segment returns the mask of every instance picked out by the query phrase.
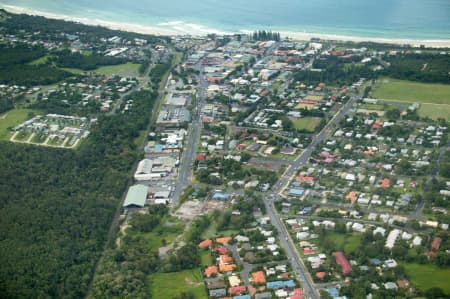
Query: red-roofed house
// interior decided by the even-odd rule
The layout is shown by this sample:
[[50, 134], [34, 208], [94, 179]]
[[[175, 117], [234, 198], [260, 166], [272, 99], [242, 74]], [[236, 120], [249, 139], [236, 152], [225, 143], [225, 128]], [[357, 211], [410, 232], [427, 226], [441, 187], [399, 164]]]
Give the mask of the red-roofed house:
[[326, 273], [324, 272], [318, 272], [314, 275], [319, 279], [324, 279], [326, 275]]
[[202, 120], [203, 123], [212, 123], [213, 121], [213, 119], [209, 117], [203, 117]]
[[385, 188], [389, 188], [391, 186], [391, 182], [390, 179], [386, 178], [384, 179], [383, 180], [380, 185], [380, 187]]
[[247, 292], [245, 291], [247, 290], [245, 286], [238, 286], [236, 287], [232, 287], [228, 289], [229, 294], [232, 295], [241, 295]]
[[298, 176], [297, 175], [296, 180], [299, 182], [306, 182], [312, 184], [313, 184], [315, 179], [313, 178], [315, 177], [307, 176], [302, 174]]
[[264, 284], [266, 283], [266, 279], [263, 271], [259, 271], [252, 274], [254, 284]]
[[333, 254], [332, 254], [335, 258], [337, 263], [341, 266], [342, 273], [345, 275], [348, 275], [352, 270], [352, 268], [346, 257], [344, 256], [343, 252], [339, 251], [337, 252], [333, 252]]
[[304, 295], [304, 290], [302, 289], [296, 288], [295, 290], [294, 288], [293, 295]]
[[374, 122], [371, 127], [373, 129], [377, 129], [381, 128], [382, 124], [381, 120], [378, 120]]
[[356, 192], [354, 191], [352, 191], [347, 194], [346, 199], [352, 202], [352, 203], [356, 202], [358, 196]]
[[442, 241], [443, 240], [439, 237], [435, 237], [432, 242], [431, 247], [432, 250], [436, 251], [440, 248]]
[[204, 153], [199, 153], [201, 154], [197, 154], [196, 159], [198, 161], [205, 161], [206, 159], [206, 154]]
[[266, 96], [271, 92], [267, 89], [265, 89], [259, 93], [259, 96], [262, 97]]
[[217, 266], [209, 266], [211, 267], [207, 267], [204, 271], [204, 275], [208, 277], [212, 277], [211, 276], [216, 274], [218, 273], [218, 269]]
[[238, 144], [236, 147], [236, 149], [240, 151], [245, 149], [247, 146], [244, 144]]
[[213, 250], [213, 252], [217, 252], [221, 255], [226, 255], [228, 253], [228, 249], [226, 247], [220, 246], [222, 247], [215, 247]]
[[220, 263], [223, 264], [228, 264], [233, 262], [233, 258], [227, 255], [220, 255]]
[[217, 83], [221, 81], [223, 79], [219, 77], [209, 77], [207, 78], [208, 82], [213, 83]]
[[212, 240], [208, 239], [206, 240], [205, 240], [200, 243], [199, 243], [198, 247], [201, 249], [204, 249], [209, 247], [212, 246]]
[[230, 272], [232, 271], [237, 267], [236, 264], [228, 264], [230, 265], [224, 264], [220, 264], [219, 267], [220, 272]]
[[315, 253], [314, 249], [310, 247], [307, 247], [302, 250], [304, 250], [304, 254], [306, 255], [310, 255]]
[[223, 255], [228, 253], [228, 249], [226, 247], [220, 246], [221, 247], [217, 247], [213, 249], [214, 252], [218, 252], [219, 254]]
[[228, 244], [232, 239], [232, 237], [224, 237], [220, 238], [217, 238], [216, 241], [218, 243], [224, 245]]

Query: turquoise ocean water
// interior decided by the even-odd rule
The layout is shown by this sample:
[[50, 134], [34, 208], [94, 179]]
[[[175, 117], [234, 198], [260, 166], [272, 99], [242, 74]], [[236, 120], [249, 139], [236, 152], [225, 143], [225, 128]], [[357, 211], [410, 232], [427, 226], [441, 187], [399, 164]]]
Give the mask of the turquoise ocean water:
[[450, 39], [450, 0], [308, 0], [151, 0], [0, 0], [0, 4], [16, 6], [74, 17], [161, 27], [185, 33], [228, 32], [232, 33], [258, 29], [268, 29], [282, 31], [332, 34], [368, 37], [420, 39]]

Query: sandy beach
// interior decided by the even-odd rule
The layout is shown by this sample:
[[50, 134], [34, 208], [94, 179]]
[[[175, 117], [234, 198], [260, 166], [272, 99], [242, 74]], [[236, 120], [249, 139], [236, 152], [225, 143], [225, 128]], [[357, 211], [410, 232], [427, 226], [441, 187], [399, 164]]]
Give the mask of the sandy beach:
[[[145, 34], [158, 35], [179, 36], [184, 35], [203, 36], [207, 34], [205, 29], [199, 29], [191, 26], [190, 30], [178, 30], [161, 26], [153, 26], [116, 22], [94, 19], [82, 18], [56, 14], [40, 11], [33, 10], [16, 6], [4, 5], [0, 5], [0, 7], [12, 13], [34, 15], [41, 16], [52, 19], [58, 19], [76, 22], [88, 25], [97, 26], [103, 26], [112, 29]], [[306, 41], [312, 38], [319, 38], [325, 40], [347, 41], [356, 42], [370, 42], [409, 45], [418, 47], [422, 46], [437, 48], [450, 48], [450, 40], [425, 40], [388, 38], [366, 37], [351, 36], [328, 34], [315, 33], [297, 32], [280, 32], [283, 37], [288, 37], [292, 39]], [[212, 31], [209, 33], [218, 33]]]

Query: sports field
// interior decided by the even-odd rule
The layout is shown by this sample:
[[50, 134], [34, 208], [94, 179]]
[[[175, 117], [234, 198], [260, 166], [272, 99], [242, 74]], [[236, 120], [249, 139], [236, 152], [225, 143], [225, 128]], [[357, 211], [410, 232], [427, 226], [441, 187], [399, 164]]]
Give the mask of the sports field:
[[408, 264], [406, 263], [401, 265], [404, 267], [408, 276], [413, 284], [420, 290], [425, 291], [430, 288], [437, 287], [441, 288], [445, 293], [450, 294], [450, 286], [449, 281], [450, 273], [450, 269], [446, 268], [447, 269], [438, 268], [437, 266], [428, 264], [420, 265], [422, 264]]
[[106, 75], [117, 75], [125, 77], [136, 77], [139, 75], [138, 71], [140, 66], [139, 64], [129, 63], [125, 63], [127, 64], [123, 64], [111, 66], [105, 66], [97, 68], [94, 72]]
[[418, 111], [419, 116], [424, 117], [428, 117], [435, 120], [439, 118], [442, 118], [447, 120], [450, 121], [450, 104], [421, 104], [421, 105]]
[[450, 85], [442, 84], [432, 84], [400, 80], [387, 77], [381, 77], [376, 83], [374, 87], [373, 96], [374, 98], [409, 102], [441, 104], [450, 104]]

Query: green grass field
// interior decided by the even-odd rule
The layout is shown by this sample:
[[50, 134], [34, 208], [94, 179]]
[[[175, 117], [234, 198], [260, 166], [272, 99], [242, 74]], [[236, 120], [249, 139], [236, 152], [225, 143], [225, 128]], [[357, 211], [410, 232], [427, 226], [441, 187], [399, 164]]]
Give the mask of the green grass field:
[[332, 241], [336, 246], [336, 250], [342, 250], [347, 254], [357, 251], [361, 240], [361, 236], [357, 234], [341, 234], [333, 232], [328, 232], [326, 238]]
[[109, 75], [117, 75], [125, 77], [136, 77], [140, 76], [138, 71], [141, 64], [125, 63], [127, 64], [123, 64], [111, 66], [105, 66], [97, 68], [97, 69], [93, 71], [100, 74]]
[[200, 251], [201, 265], [204, 266], [209, 266], [213, 264], [213, 259], [211, 253], [208, 248], [208, 250]]
[[436, 119], [441, 118], [445, 119], [449, 121], [450, 119], [450, 103], [449, 105], [431, 104], [421, 104], [419, 109], [418, 112], [419, 116], [424, 117], [428, 117], [432, 119]]
[[48, 59], [53, 56], [50, 55], [46, 55], [44, 56], [34, 60], [29, 63], [31, 65], [38, 65], [45, 64], [48, 60]]
[[80, 69], [74, 68], [60, 68], [65, 71], [66, 71], [75, 75], [83, 74], [85, 71]]
[[315, 117], [304, 117], [306, 118], [302, 118], [294, 120], [293, 121], [295, 129], [300, 130], [306, 130], [310, 132], [314, 132], [317, 127], [320, 123], [321, 122], [321, 118]]
[[405, 267], [405, 269], [408, 276], [413, 284], [420, 290], [425, 291], [430, 288], [437, 287], [441, 288], [446, 294], [450, 294], [450, 283], [449, 285], [450, 270], [449, 268], [445, 269], [441, 269], [434, 265], [424, 264], [426, 265], [416, 264], [409, 264], [405, 263], [401, 265]]
[[442, 84], [431, 84], [408, 81], [395, 79], [386, 77], [381, 77], [374, 86], [373, 97], [375, 98], [409, 102], [442, 104], [450, 104], [450, 85]]
[[385, 106], [384, 105], [376, 104], [363, 104], [358, 107], [359, 109], [376, 110], [383, 111], [385, 110]]
[[28, 109], [15, 109], [8, 112], [1, 114], [0, 115], [0, 140], [9, 140], [9, 139], [12, 135], [11, 131], [8, 129], [14, 127], [18, 125], [28, 119], [28, 114], [34, 110]]
[[154, 274], [149, 277], [149, 282], [152, 298], [172, 298], [179, 295], [184, 292], [192, 292], [192, 293], [196, 299], [207, 299], [208, 297], [205, 289], [201, 272], [198, 269], [185, 271], [172, 273], [162, 273]]

